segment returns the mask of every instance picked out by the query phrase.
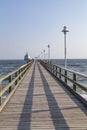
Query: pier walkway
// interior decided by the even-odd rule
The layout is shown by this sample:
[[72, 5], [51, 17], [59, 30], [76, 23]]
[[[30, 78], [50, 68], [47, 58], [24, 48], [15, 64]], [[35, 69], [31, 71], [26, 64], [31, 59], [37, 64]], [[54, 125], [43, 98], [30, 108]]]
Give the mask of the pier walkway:
[[0, 114], [0, 130], [87, 130], [87, 107], [83, 104], [69, 91], [68, 91], [66, 87], [65, 87], [55, 78], [46, 70], [37, 62], [32, 65], [30, 69], [27, 73], [25, 77], [20, 84], [18, 88], [6, 106], [2, 111]]

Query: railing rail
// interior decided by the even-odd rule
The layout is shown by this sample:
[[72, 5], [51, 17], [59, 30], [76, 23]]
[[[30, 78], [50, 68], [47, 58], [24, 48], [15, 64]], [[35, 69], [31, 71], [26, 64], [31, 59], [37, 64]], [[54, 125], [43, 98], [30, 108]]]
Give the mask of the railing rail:
[[[40, 61], [41, 64], [49, 71], [55, 76], [64, 84], [76, 95], [87, 105], [87, 85], [86, 87], [87, 79], [87, 75], [76, 72], [72, 70], [61, 67], [50, 63], [51, 62], [44, 61]], [[82, 81], [84, 80], [85, 82]]]
[[26, 72], [30, 67], [32, 65], [33, 61], [30, 62], [22, 66], [10, 73], [4, 76], [0, 77], [0, 111], [3, 109], [9, 100], [10, 98], [13, 94], [17, 88], [19, 84], [23, 78]]

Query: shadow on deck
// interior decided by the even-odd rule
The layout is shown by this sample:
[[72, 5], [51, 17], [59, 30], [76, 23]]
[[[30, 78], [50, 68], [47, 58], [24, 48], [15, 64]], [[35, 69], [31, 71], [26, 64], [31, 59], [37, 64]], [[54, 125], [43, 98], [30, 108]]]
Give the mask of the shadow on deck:
[[18, 127], [18, 130], [30, 130], [31, 122], [32, 107], [33, 98], [34, 84], [35, 69], [35, 67], [37, 65], [35, 65], [33, 70], [31, 79], [29, 85], [26, 97], [24, 105], [20, 119]]

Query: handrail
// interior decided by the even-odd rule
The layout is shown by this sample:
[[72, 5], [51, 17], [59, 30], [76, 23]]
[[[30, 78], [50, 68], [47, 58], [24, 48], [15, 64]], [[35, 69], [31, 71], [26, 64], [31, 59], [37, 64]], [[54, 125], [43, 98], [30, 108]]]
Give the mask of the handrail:
[[[30, 67], [33, 63], [33, 61], [29, 62], [22, 66], [18, 68], [12, 72], [11, 72], [8, 74], [1, 77], [0, 78], [0, 111], [3, 109], [9, 100], [10, 98], [13, 94], [16, 89], [23, 78], [25, 74]], [[3, 82], [8, 82], [4, 85], [3, 86]]]
[[87, 81], [87, 75], [83, 74], [80, 73], [72, 70], [61, 67], [54, 64], [49, 63], [51, 62], [45, 61], [40, 61], [41, 64], [49, 71], [55, 76], [64, 84], [74, 93], [76, 94], [74, 95], [78, 95], [78, 98], [79, 96], [81, 100], [87, 104], [87, 99], [83, 97], [83, 95], [84, 93], [87, 97], [87, 88], [86, 84], [84, 84], [79, 80], [83, 79], [81, 80], [86, 79]]
[[[80, 73], [69, 69], [63, 67], [57, 66], [58, 67], [69, 72], [74, 73], [77, 75], [81, 76], [85, 78], [87, 78], [87, 75], [83, 74]], [[56, 66], [55, 63], [54, 65]]]

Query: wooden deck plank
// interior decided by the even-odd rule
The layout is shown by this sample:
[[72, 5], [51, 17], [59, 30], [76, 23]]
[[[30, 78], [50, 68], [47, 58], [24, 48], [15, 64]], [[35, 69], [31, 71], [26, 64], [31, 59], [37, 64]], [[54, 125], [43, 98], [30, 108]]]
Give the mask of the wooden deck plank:
[[75, 98], [75, 96], [70, 93], [66, 88], [53, 77], [38, 63], [39, 64], [35, 63], [31, 68], [24, 79], [21, 83], [17, 90], [14, 94], [5, 108], [0, 114], [0, 130], [87, 130], [87, 109], [79, 100]]

